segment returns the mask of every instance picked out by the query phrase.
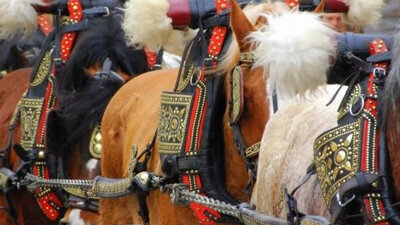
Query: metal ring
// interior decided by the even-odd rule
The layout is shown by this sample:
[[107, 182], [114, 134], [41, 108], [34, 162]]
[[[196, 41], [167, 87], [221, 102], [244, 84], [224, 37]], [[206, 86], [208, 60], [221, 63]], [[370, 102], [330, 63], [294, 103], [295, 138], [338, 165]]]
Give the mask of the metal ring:
[[347, 202], [342, 203], [339, 195], [339, 191], [336, 195], [336, 199], [340, 207], [342, 207], [342, 208], [349, 204], [350, 202], [354, 200], [356, 196], [355, 195], [354, 193], [351, 198], [346, 201]]
[[349, 111], [352, 116], [356, 116], [360, 114], [362, 111], [364, 107], [365, 102], [364, 95], [360, 94], [362, 95], [359, 95], [358, 99], [356, 100], [361, 99], [361, 106], [359, 110], [355, 112], [353, 112], [353, 105], [356, 103], [358, 102], [356, 101], [352, 104], [350, 106]]
[[[197, 85], [198, 81], [200, 80], [201, 68], [200, 70], [197, 66], [197, 68], [195, 68], [190, 79], [190, 85], [194, 86]], [[195, 80], [193, 79], [196, 78]]]

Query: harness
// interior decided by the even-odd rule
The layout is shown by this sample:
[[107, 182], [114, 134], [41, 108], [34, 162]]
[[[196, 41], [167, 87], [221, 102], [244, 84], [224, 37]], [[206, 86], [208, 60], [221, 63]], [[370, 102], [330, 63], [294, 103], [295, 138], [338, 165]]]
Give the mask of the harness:
[[[239, 204], [225, 189], [223, 168], [220, 162], [224, 161], [222, 151], [223, 147], [223, 134], [221, 121], [224, 113], [225, 104], [223, 98], [223, 83], [222, 76], [207, 76], [206, 71], [215, 68], [220, 57], [224, 52], [227, 45], [223, 45], [231, 36], [231, 31], [226, 27], [230, 24], [226, 18], [229, 5], [228, 1], [215, 1], [217, 16], [209, 18], [199, 24], [199, 33], [186, 48], [174, 92], [163, 92], [161, 98], [161, 106], [159, 122], [157, 133], [163, 173], [173, 181], [179, 179], [180, 183], [187, 185], [189, 191], [233, 205]], [[252, 160], [258, 153], [259, 143], [248, 148], [244, 143], [239, 124], [240, 117], [244, 107], [243, 88], [241, 66], [248, 66], [252, 64], [253, 58], [251, 54], [241, 54], [240, 63], [233, 71], [231, 77], [231, 83], [232, 89], [229, 103], [230, 123], [234, 132], [234, 142], [251, 173], [248, 189], [253, 184], [256, 177], [256, 165]], [[189, 206], [194, 212], [201, 224], [209, 225], [224, 222], [238, 223], [238, 221], [230, 216], [219, 213], [211, 208], [195, 202], [189, 202]], [[208, 47], [205, 41], [209, 40]], [[185, 202], [178, 203], [179, 204], [187, 204]], [[207, 29], [204, 33], [203, 29]]]
[[[343, 223], [389, 224], [398, 224], [400, 221], [390, 201], [390, 172], [385, 137], [378, 120], [381, 95], [388, 65], [388, 61], [377, 61], [372, 65], [365, 62], [349, 53], [348, 58], [355, 64], [360, 66], [360, 70], [351, 83], [343, 101], [338, 110], [338, 127], [327, 131], [316, 139], [314, 146], [314, 160], [321, 189], [326, 203], [332, 216], [332, 224]], [[369, 47], [372, 55], [388, 51], [385, 44], [380, 38], [372, 41]], [[360, 217], [359, 213], [360, 206], [363, 211]]]

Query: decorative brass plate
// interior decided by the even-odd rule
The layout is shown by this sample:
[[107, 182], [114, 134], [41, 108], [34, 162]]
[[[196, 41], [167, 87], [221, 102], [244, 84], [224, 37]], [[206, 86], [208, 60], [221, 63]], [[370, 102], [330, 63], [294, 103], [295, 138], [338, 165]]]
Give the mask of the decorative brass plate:
[[191, 95], [187, 95], [165, 92], [162, 93], [161, 100], [161, 107], [159, 119], [158, 130], [157, 134], [159, 142], [159, 149], [160, 153], [169, 154], [179, 154], [183, 145], [183, 141], [185, 137], [186, 124], [187, 124], [190, 107], [193, 98]]
[[41, 84], [50, 73], [51, 69], [51, 56], [50, 51], [46, 51], [41, 61], [38, 69], [36, 74], [35, 75], [33, 80], [31, 83], [32, 86], [37, 86]]
[[38, 99], [28, 98], [23, 97], [21, 100], [21, 121], [22, 129], [21, 144], [23, 148], [27, 150], [33, 148], [35, 143], [36, 133], [36, 132], [38, 128], [42, 108], [43, 104], [43, 100], [42, 98]]
[[333, 197], [337, 192], [342, 184], [354, 176], [359, 167], [359, 159], [361, 127], [361, 118], [355, 122], [330, 130], [318, 137], [314, 144], [314, 159], [317, 170], [317, 173], [321, 189], [327, 205], [329, 206]]
[[230, 115], [231, 119], [231, 123], [234, 123], [238, 121], [241, 115], [243, 107], [243, 84], [241, 70], [240, 66], [236, 66], [233, 70], [231, 76], [231, 82], [232, 88], [231, 86], [232, 96], [232, 103]]
[[99, 124], [94, 127], [90, 140], [89, 149], [91, 156], [97, 159], [101, 159], [102, 144], [101, 143], [102, 136], [101, 131], [101, 125]]

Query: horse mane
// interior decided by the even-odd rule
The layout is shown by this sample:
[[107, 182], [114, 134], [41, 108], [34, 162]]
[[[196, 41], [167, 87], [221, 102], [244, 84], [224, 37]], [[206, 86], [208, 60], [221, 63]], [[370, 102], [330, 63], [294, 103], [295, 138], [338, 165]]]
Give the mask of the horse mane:
[[[383, 105], [382, 109], [381, 118], [383, 122], [384, 129], [393, 129], [392, 131], [395, 133], [400, 133], [400, 128], [397, 122], [391, 122], [389, 127], [388, 121], [389, 119], [392, 121], [398, 121], [398, 117], [400, 116], [398, 105], [400, 102], [400, 31], [394, 36], [394, 42], [392, 52], [392, 56], [391, 69], [385, 83], [384, 91], [382, 95], [383, 101]], [[394, 140], [398, 140], [395, 137]]]
[[[132, 76], [148, 71], [148, 68], [145, 54], [143, 50], [136, 50], [127, 46], [124, 39], [125, 35], [121, 28], [121, 14], [113, 14], [108, 17], [92, 20], [88, 29], [79, 34], [79, 38], [67, 63], [62, 73], [57, 77], [56, 86], [56, 95], [58, 99], [59, 105], [57, 112], [57, 119], [49, 119], [48, 129], [53, 131], [48, 132], [49, 138], [49, 149], [51, 149], [51, 144], [68, 143], [73, 144], [80, 140], [84, 141], [88, 141], [87, 135], [101, 120], [104, 111], [108, 103], [112, 97], [122, 85], [120, 82], [110, 79], [103, 79], [99, 80], [91, 79], [87, 73], [87, 68], [96, 65], [102, 65], [105, 59], [109, 58], [113, 64], [112, 70], [119, 68], [124, 72]], [[67, 151], [74, 146], [70, 146], [59, 151]]]

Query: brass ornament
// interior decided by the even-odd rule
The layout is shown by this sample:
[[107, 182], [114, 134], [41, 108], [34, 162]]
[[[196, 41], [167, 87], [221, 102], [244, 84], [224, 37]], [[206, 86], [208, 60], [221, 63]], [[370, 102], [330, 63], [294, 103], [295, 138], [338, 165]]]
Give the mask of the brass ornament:
[[86, 199], [92, 199], [97, 200], [100, 198], [91, 190], [84, 190], [80, 188], [68, 187], [64, 187], [63, 190], [72, 195], [80, 197]]
[[260, 147], [261, 143], [259, 142], [257, 143], [256, 143], [246, 149], [245, 153], [247, 158], [257, 157], [259, 153], [260, 149]]
[[342, 185], [347, 181], [354, 176], [354, 174], [358, 171], [360, 154], [359, 152], [360, 146], [361, 124], [361, 119], [356, 120], [358, 121], [329, 130], [317, 138], [314, 144], [314, 160], [320, 185], [326, 204], [329, 206], [334, 196]]
[[22, 130], [21, 141], [21, 145], [24, 149], [29, 150], [33, 148], [35, 144], [36, 132], [38, 128], [42, 109], [43, 105], [43, 99], [25, 98], [25, 97], [21, 99], [21, 126]]
[[240, 63], [251, 64], [255, 62], [255, 57], [253, 53], [251, 52], [242, 52], [244, 53], [240, 53], [239, 57], [239, 61]]
[[187, 95], [172, 93], [163, 92], [161, 99], [161, 106], [159, 118], [158, 130], [157, 132], [159, 148], [160, 153], [169, 154], [179, 154], [182, 147], [185, 136], [185, 131], [189, 113], [191, 103], [193, 98], [191, 95]]
[[102, 138], [101, 131], [101, 125], [99, 124], [94, 127], [90, 140], [89, 145], [89, 151], [92, 157], [97, 159], [101, 159], [102, 144], [101, 143]]
[[241, 70], [240, 66], [235, 66], [233, 70], [231, 76], [231, 88], [232, 94], [231, 92], [232, 100], [231, 106], [230, 117], [231, 123], [234, 123], [238, 121], [241, 115], [243, 107], [243, 82], [242, 77]]
[[52, 68], [51, 65], [51, 55], [50, 51], [46, 51], [41, 61], [37, 71], [34, 77], [33, 81], [31, 81], [31, 85], [33, 86], [37, 86], [41, 84], [50, 73]]

